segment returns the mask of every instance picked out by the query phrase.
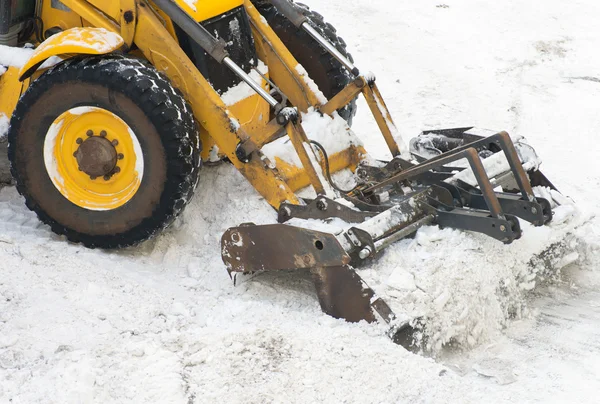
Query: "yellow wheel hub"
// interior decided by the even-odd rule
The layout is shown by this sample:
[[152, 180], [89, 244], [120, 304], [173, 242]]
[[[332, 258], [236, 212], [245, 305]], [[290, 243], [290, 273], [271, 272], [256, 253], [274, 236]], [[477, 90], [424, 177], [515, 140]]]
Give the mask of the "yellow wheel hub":
[[130, 127], [118, 116], [107, 110], [94, 107], [78, 107], [65, 112], [54, 121], [47, 133], [44, 144], [44, 160], [47, 172], [57, 190], [72, 203], [88, 210], [105, 211], [117, 209], [130, 201], [140, 188], [144, 171], [144, 162], [140, 143]]

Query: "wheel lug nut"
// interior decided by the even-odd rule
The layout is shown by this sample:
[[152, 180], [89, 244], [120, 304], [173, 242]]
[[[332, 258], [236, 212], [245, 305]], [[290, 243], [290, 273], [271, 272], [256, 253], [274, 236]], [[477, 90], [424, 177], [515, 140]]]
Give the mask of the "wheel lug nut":
[[76, 141], [77, 144], [82, 144], [83, 142], [84, 141], [80, 138], [77, 138]]
[[101, 138], [102, 137], [106, 137], [107, 136], [107, 132], [104, 130], [103, 129], [100, 133]]
[[117, 146], [119, 143], [116, 139], [112, 141], [112, 145], [115, 146]]
[[115, 173], [119, 173], [121, 171], [120, 167], [116, 166], [114, 170]]
[[88, 130], [86, 133], [86, 134], [88, 137], [92, 137], [94, 134], [95, 133], [91, 130]]
[[111, 177], [108, 175], [106, 175], [102, 178], [106, 181], [109, 181]]
[[96, 180], [98, 178], [95, 176], [90, 176], [91, 181], [92, 180]]
[[124, 154], [120, 153], [118, 155], [118, 159], [121, 160], [125, 159], [124, 158]]

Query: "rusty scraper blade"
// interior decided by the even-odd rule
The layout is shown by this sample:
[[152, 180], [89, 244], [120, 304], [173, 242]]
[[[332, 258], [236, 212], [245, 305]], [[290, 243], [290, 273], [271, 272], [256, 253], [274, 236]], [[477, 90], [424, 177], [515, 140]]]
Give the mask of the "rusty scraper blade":
[[[301, 269], [309, 270], [316, 288], [317, 294], [321, 308], [326, 314], [351, 322], [367, 321], [374, 322], [377, 318], [376, 313], [389, 323], [394, 324], [395, 317], [388, 305], [381, 299], [376, 297], [375, 293], [349, 265], [350, 257], [335, 236], [331, 234], [282, 224], [262, 225], [258, 226], [252, 224], [228, 229], [222, 237], [222, 257], [230, 273], [250, 273], [267, 270], [271, 271]], [[400, 327], [395, 327], [391, 336], [393, 340], [408, 349], [411, 349], [413, 328], [407, 323]], [[398, 335], [404, 336], [398, 339]]]

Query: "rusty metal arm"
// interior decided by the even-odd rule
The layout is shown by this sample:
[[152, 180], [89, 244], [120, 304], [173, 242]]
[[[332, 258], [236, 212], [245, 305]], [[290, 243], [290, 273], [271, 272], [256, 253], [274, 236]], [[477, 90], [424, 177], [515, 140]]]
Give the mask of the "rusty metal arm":
[[382, 134], [387, 145], [393, 157], [395, 157], [401, 154], [400, 148], [394, 135], [397, 134], [397, 130], [390, 113], [375, 83], [374, 82], [363, 87], [362, 92]]
[[291, 121], [287, 124], [286, 129], [287, 133], [311, 181], [311, 184], [318, 196], [325, 193], [325, 189], [311, 157], [309, 153], [312, 153], [314, 158], [312, 147], [300, 123]]
[[[430, 159], [425, 162], [377, 184], [366, 190], [369, 192], [403, 180], [413, 176], [441, 166], [457, 160], [455, 156], [463, 152], [468, 149], [475, 149], [492, 144], [498, 145], [503, 151], [508, 161], [509, 165], [521, 192], [523, 199], [530, 201], [535, 201], [534, 193], [525, 171], [519, 159], [518, 154], [510, 137], [507, 132], [501, 132], [497, 134], [456, 148], [451, 151]], [[485, 171], [477, 173], [475, 169], [473, 172], [481, 185], [478, 176], [483, 175], [489, 183], [490, 182]], [[428, 167], [425, 171], [422, 167]], [[480, 163], [482, 161], [477, 157]]]
[[493, 217], [502, 219], [504, 218], [500, 203], [494, 192], [493, 187], [486, 173], [482, 162], [476, 149], [470, 146], [468, 148], [440, 156], [424, 163], [404, 171], [380, 183], [368, 188], [362, 192], [369, 193], [386, 186], [401, 182], [410, 178], [427, 172], [438, 167], [461, 159], [466, 158], [470, 165], [477, 180], [488, 208]]

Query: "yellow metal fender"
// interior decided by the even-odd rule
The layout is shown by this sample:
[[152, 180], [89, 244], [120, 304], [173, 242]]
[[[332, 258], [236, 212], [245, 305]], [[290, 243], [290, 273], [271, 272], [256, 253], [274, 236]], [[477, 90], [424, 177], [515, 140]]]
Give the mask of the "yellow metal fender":
[[52, 36], [39, 45], [31, 57], [21, 69], [19, 73], [19, 80], [22, 81], [28, 78], [49, 58], [55, 56], [67, 56], [84, 54], [89, 55], [101, 55], [113, 52], [121, 48], [124, 44], [123, 38], [118, 34], [103, 28], [78, 27], [66, 30]]

